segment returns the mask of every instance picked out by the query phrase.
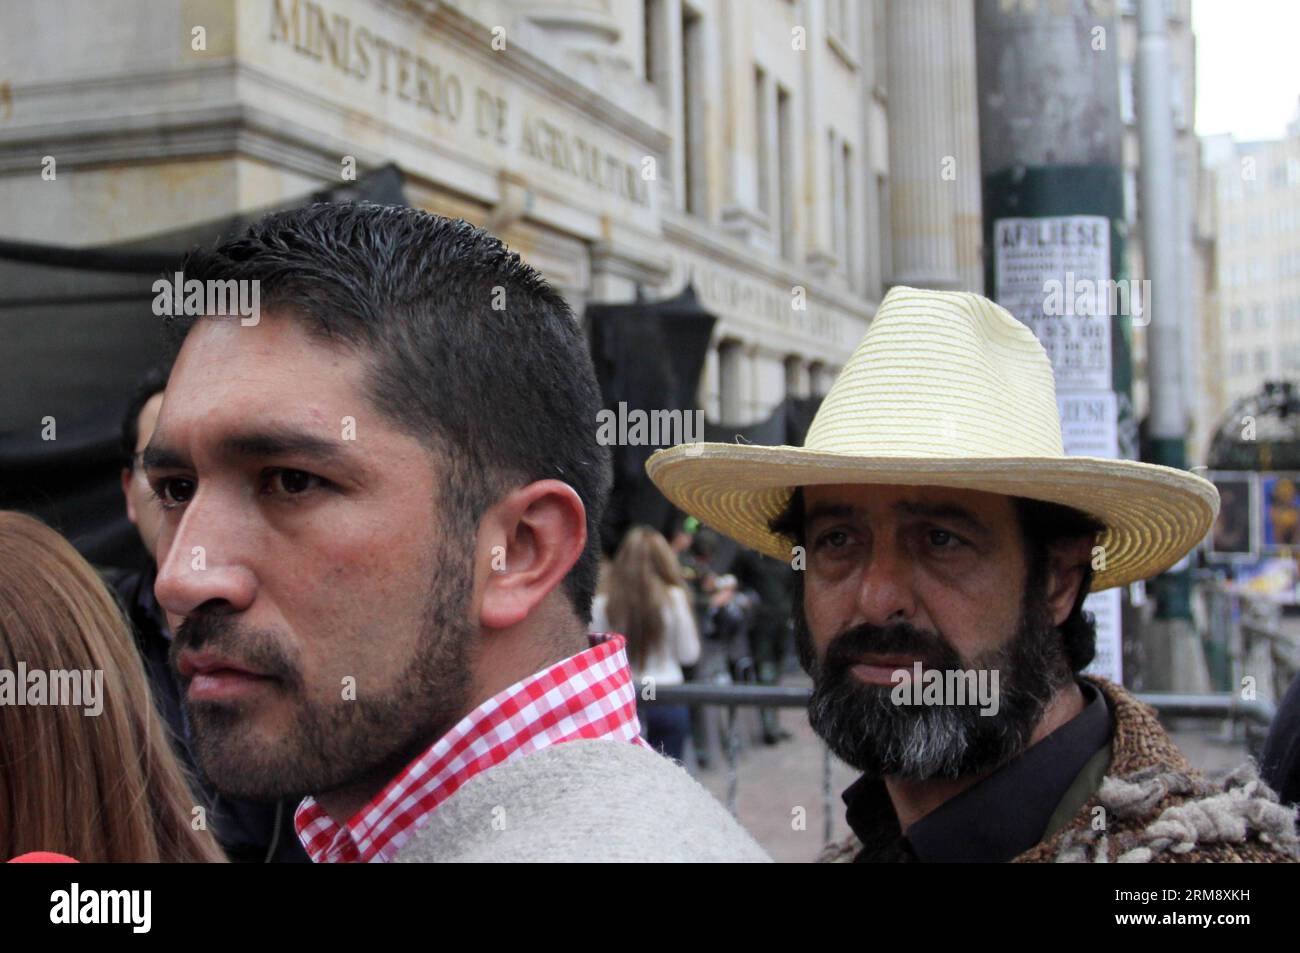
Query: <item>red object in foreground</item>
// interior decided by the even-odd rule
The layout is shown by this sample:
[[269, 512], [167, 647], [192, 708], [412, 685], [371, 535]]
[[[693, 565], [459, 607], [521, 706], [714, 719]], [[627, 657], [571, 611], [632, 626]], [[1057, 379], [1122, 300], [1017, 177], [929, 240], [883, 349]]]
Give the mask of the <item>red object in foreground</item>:
[[59, 853], [42, 851], [24, 853], [12, 859], [7, 863], [79, 863], [76, 859]]

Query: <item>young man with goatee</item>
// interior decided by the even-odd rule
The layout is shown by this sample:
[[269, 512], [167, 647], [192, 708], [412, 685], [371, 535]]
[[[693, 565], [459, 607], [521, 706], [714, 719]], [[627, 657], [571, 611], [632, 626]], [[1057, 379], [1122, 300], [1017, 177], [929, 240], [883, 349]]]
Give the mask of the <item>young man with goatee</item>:
[[539, 275], [482, 230], [409, 208], [334, 204], [272, 215], [217, 248], [189, 256], [185, 280], [258, 282], [260, 315], [206, 315], [176, 321], [181, 346], [143, 466], [164, 507], [155, 595], [168, 612], [183, 619], [172, 645], [200, 767], [223, 793], [254, 799], [302, 798], [294, 823], [314, 861], [763, 860], [765, 854], [706, 791], [640, 740], [635, 691], [621, 637], [587, 632], [597, 569], [597, 532], [610, 485], [608, 452], [594, 439], [600, 396], [580, 330], [567, 306]]

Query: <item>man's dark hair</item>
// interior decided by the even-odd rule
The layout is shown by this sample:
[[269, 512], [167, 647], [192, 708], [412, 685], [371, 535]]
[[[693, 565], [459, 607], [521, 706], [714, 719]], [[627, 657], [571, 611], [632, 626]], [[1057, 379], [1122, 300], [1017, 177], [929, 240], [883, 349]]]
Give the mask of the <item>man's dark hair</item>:
[[[1037, 592], [1045, 585], [1048, 549], [1056, 542], [1102, 533], [1105, 528], [1101, 522], [1075, 509], [1063, 505], [1020, 497], [1012, 497], [1026, 551], [1029, 568], [1025, 591]], [[1092, 565], [1089, 561], [1085, 566], [1075, 602], [1070, 613], [1058, 628], [1071, 669], [1077, 674], [1094, 659], [1096, 647], [1095, 617], [1083, 611], [1082, 605], [1089, 592], [1093, 577]], [[790, 500], [782, 512], [769, 522], [769, 529], [799, 545], [804, 545], [804, 502], [802, 488], [795, 488]], [[794, 572], [792, 580], [797, 612], [803, 600], [803, 580], [801, 572]]]
[[[1079, 510], [1059, 504], [1014, 496], [1013, 502], [1019, 521], [1029, 567], [1028, 592], [1038, 591], [1045, 585], [1048, 549], [1055, 543], [1086, 536], [1095, 538], [1106, 529], [1101, 522]], [[1076, 599], [1070, 613], [1058, 627], [1072, 670], [1078, 674], [1094, 659], [1096, 648], [1096, 631], [1095, 618], [1082, 610], [1083, 602], [1089, 593], [1093, 578], [1093, 567], [1090, 559], [1085, 564]]]
[[121, 423], [121, 447], [123, 468], [133, 469], [137, 442], [139, 437], [139, 417], [145, 405], [151, 398], [165, 389], [169, 372], [163, 367], [156, 366], [150, 368], [141, 376], [127, 404]]
[[[596, 583], [600, 525], [611, 483], [609, 451], [595, 440], [595, 422], [602, 400], [586, 344], [567, 302], [498, 238], [470, 224], [407, 207], [344, 203], [316, 205], [269, 215], [214, 249], [192, 251], [183, 264], [184, 279], [258, 281], [260, 311], [280, 310], [320, 338], [356, 348], [367, 359], [367, 393], [376, 408], [407, 433], [431, 446], [448, 465], [442, 508], [456, 532], [474, 533], [485, 510], [513, 488], [552, 477], [573, 487], [586, 509], [587, 545], [563, 584], [579, 617], [587, 622]], [[194, 318], [171, 318], [174, 345], [179, 348]]]

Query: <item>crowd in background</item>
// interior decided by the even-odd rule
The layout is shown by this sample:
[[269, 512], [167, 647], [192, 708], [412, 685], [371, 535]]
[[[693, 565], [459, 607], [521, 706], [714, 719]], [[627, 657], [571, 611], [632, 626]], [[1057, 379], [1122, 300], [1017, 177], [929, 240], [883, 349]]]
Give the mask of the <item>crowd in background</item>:
[[[603, 564], [600, 589], [593, 607], [592, 631], [616, 631], [627, 639], [630, 662], [643, 700], [658, 688], [687, 682], [776, 685], [792, 655], [789, 568], [752, 550], [723, 547], [721, 538], [688, 516], [668, 540], [654, 528], [634, 525], [624, 536], [614, 556]], [[641, 721], [651, 744], [674, 759], [709, 768], [718, 740], [704, 705], [642, 704]], [[775, 745], [790, 735], [780, 727], [777, 709], [761, 708], [761, 740]]]

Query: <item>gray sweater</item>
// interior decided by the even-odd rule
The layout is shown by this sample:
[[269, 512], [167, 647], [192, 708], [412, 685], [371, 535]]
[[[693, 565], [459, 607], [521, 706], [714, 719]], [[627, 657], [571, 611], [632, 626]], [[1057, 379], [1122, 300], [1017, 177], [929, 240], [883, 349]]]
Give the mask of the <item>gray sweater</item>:
[[586, 740], [561, 743], [488, 770], [472, 778], [437, 808], [395, 857], [396, 862], [761, 862], [771, 859], [725, 809], [678, 764], [639, 745], [613, 740]]

